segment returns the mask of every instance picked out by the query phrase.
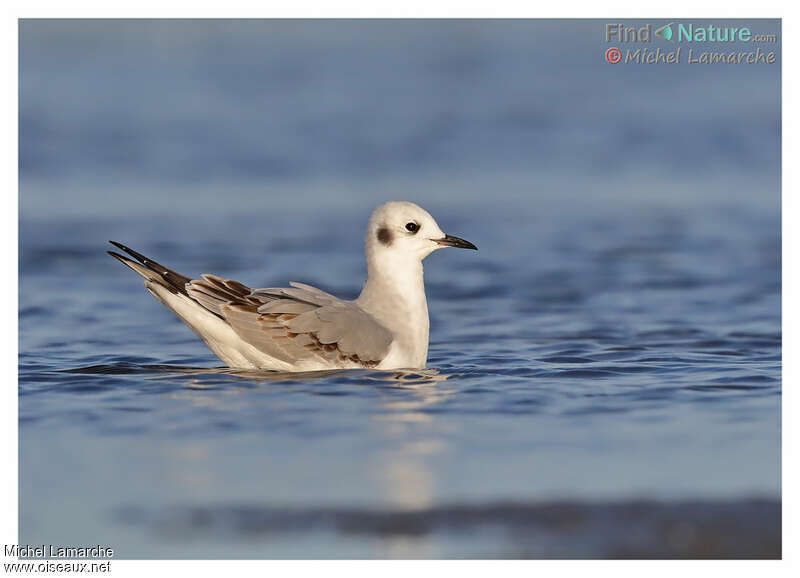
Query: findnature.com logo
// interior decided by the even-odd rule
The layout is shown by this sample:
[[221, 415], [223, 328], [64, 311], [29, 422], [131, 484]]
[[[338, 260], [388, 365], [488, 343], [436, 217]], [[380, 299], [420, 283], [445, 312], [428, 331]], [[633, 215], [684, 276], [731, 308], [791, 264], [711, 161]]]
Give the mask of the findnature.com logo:
[[703, 25], [670, 22], [656, 27], [649, 23], [643, 26], [628, 26], [618, 23], [606, 23], [605, 28], [605, 42], [618, 44], [637, 43], [649, 44], [658, 38], [671, 44], [694, 43], [726, 44], [732, 47], [727, 50], [702, 50], [689, 45], [686, 51], [680, 46], [674, 49], [664, 49], [660, 46], [655, 49], [644, 47], [626, 49], [625, 53], [618, 47], [608, 48], [605, 52], [606, 61], [612, 63], [679, 64], [684, 61], [690, 64], [713, 64], [717, 63], [734, 64], [774, 64], [777, 60], [776, 51], [765, 51], [759, 45], [753, 50], [737, 50], [733, 43], [777, 43], [778, 39], [775, 33], [754, 33], [750, 26], [722, 26], [713, 24]]
[[629, 43], [633, 42], [646, 43], [652, 42], [654, 35], [670, 42], [769, 42], [773, 43], [777, 42], [777, 34], [754, 34], [750, 27], [724, 26], [686, 24], [671, 22], [653, 30], [653, 24], [647, 24], [641, 27], [633, 26], [629, 27], [618, 23], [606, 23], [605, 42]]

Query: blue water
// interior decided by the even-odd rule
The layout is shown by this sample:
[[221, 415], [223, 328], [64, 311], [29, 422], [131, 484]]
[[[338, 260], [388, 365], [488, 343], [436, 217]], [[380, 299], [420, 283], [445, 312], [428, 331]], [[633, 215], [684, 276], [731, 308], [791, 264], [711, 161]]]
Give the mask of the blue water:
[[[606, 64], [599, 22], [137, 22], [27, 22], [21, 27], [20, 352], [20, 543], [109, 544], [123, 557], [773, 556], [779, 551], [781, 346], [779, 69], [766, 66], [656, 67]], [[355, 371], [302, 375], [239, 372], [223, 368], [202, 342], [142, 288], [141, 279], [105, 254], [108, 239], [118, 240], [188, 276], [213, 273], [257, 287], [302, 281], [351, 299], [364, 282], [363, 234], [371, 209], [390, 198], [414, 200], [430, 211], [445, 231], [473, 241], [481, 251], [440, 250], [425, 261], [431, 325], [429, 368], [418, 372]], [[759, 33], [779, 30], [775, 21], [760, 21]]]

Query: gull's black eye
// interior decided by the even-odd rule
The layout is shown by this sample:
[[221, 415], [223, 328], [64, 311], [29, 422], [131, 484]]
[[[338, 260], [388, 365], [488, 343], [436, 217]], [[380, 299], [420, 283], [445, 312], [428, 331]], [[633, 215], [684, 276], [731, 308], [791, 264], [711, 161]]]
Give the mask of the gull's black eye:
[[417, 223], [413, 222], [410, 222], [405, 225], [405, 227], [408, 231], [412, 233], [416, 233], [419, 229], [420, 227]]

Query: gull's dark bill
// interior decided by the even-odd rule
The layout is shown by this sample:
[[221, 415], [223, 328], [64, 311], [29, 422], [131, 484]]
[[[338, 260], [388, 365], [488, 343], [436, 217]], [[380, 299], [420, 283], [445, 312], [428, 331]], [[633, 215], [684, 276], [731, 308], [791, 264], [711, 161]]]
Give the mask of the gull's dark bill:
[[478, 250], [477, 246], [472, 243], [461, 238], [450, 235], [446, 235], [444, 238], [435, 240], [439, 245], [450, 246], [458, 248], [462, 248], [469, 249]]

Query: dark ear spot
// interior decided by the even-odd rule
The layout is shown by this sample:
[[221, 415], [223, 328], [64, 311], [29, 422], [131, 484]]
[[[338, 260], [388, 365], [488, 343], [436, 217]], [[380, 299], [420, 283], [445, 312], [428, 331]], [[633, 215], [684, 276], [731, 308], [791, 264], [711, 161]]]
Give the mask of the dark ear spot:
[[392, 244], [393, 238], [392, 232], [385, 226], [381, 226], [377, 232], [377, 238], [379, 242], [388, 247]]

